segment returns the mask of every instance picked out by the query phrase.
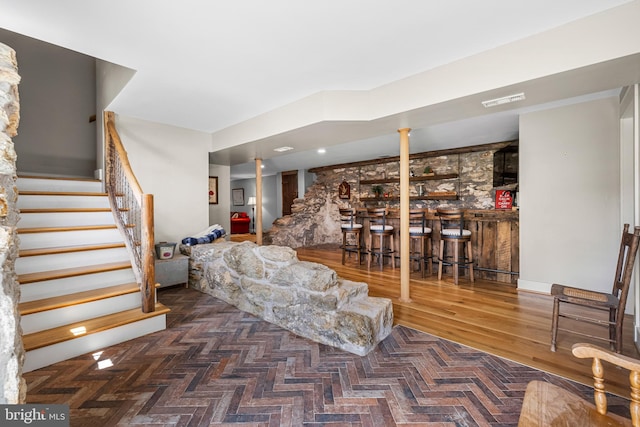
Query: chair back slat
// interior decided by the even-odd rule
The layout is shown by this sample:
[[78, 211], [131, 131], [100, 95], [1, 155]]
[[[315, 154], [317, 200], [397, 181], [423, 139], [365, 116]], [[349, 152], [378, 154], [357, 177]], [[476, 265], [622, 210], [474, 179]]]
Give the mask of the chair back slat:
[[388, 209], [385, 207], [379, 207], [375, 208], [367, 208], [367, 215], [369, 219], [371, 225], [377, 225], [382, 226], [383, 231], [386, 225], [388, 213]]
[[341, 225], [346, 226], [353, 229], [356, 222], [356, 213], [354, 209], [348, 208], [340, 208], [339, 211], [341, 223]]
[[612, 292], [620, 301], [619, 307], [620, 307], [618, 315], [624, 315], [624, 309], [631, 281], [633, 271], [640, 241], [640, 226], [636, 226], [633, 233], [628, 233], [629, 224], [625, 224], [621, 241], [619, 254]]
[[426, 213], [422, 210], [409, 210], [409, 226], [412, 230], [413, 228], [421, 229], [420, 233], [423, 234], [429, 233], [431, 231], [427, 224]]
[[463, 235], [464, 225], [464, 215], [462, 210], [458, 208], [437, 208], [437, 215], [439, 218], [441, 226], [441, 230], [455, 230], [459, 231], [459, 235]]

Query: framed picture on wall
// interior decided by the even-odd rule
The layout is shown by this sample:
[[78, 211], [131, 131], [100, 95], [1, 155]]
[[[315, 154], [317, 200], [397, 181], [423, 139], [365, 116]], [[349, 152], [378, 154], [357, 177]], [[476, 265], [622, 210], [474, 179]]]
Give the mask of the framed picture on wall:
[[242, 188], [238, 188], [236, 189], [232, 189], [232, 201], [234, 206], [243, 206], [244, 204], [244, 189]]
[[209, 193], [209, 204], [218, 204], [218, 177], [213, 176], [209, 176], [209, 185], [208, 189]]

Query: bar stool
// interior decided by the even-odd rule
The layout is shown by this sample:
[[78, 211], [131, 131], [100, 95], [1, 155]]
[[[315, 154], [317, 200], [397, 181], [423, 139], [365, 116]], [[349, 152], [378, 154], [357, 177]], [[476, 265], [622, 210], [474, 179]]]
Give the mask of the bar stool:
[[[437, 214], [439, 217], [441, 226], [440, 235], [440, 240], [438, 274], [438, 280], [441, 280], [442, 276], [443, 265], [452, 265], [453, 271], [454, 283], [458, 285], [459, 267], [468, 265], [470, 282], [474, 281], [473, 259], [471, 243], [471, 231], [464, 229], [464, 225], [463, 210], [456, 208], [437, 208]], [[448, 243], [453, 244], [453, 256], [445, 256], [446, 250], [445, 245]], [[463, 246], [462, 251], [462, 257], [460, 257], [460, 246]], [[467, 255], [465, 257], [465, 245]]]
[[409, 226], [410, 248], [410, 259], [415, 262], [419, 262], [419, 269], [424, 279], [425, 275], [425, 262], [427, 265], [428, 274], [432, 274], [432, 258], [431, 237], [432, 229], [427, 226], [426, 213], [422, 210], [409, 210]]
[[[359, 266], [360, 262], [361, 246], [361, 234], [362, 224], [356, 222], [356, 213], [354, 209], [349, 209], [342, 208], [339, 209], [341, 224], [342, 238], [342, 263], [344, 266], [346, 253], [349, 253], [349, 258], [352, 252], [356, 252], [356, 259]], [[349, 243], [350, 239], [356, 240], [353, 243]]]
[[[393, 226], [387, 224], [387, 219], [388, 211], [386, 207], [380, 208], [367, 208], [367, 214], [369, 221], [369, 237], [367, 246], [368, 260], [368, 268], [371, 268], [372, 257], [377, 256], [381, 270], [384, 263], [384, 257], [389, 255], [391, 267], [395, 269], [394, 251], [394, 230]], [[375, 247], [373, 246], [374, 236], [379, 244]]]

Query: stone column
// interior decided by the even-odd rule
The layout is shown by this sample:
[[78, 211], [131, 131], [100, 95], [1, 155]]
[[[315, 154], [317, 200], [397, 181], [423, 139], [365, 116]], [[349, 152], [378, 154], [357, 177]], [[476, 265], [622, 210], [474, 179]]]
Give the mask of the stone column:
[[19, 219], [19, 212], [17, 208], [16, 169], [16, 156], [11, 138], [17, 134], [19, 118], [19, 106], [18, 85], [20, 78], [18, 72], [15, 51], [0, 42], [0, 264], [2, 268], [0, 278], [0, 378], [2, 384], [0, 391], [0, 404], [8, 404], [25, 403], [26, 393], [26, 385], [22, 376], [22, 369], [24, 361], [24, 350], [22, 342], [18, 304], [21, 297], [14, 266], [18, 251], [17, 223]]

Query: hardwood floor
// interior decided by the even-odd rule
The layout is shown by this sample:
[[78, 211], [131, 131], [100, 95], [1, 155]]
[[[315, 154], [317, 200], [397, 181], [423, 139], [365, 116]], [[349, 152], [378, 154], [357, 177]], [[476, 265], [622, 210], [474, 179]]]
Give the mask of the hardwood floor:
[[[606, 342], [593, 340], [560, 331], [558, 337], [558, 352], [550, 352], [550, 336], [552, 305], [552, 298], [548, 295], [516, 290], [516, 286], [481, 280], [472, 283], [465, 277], [461, 277], [458, 286], [454, 285], [452, 276], [443, 275], [442, 281], [437, 281], [437, 274], [422, 279], [419, 273], [412, 273], [410, 286], [412, 303], [400, 303], [400, 269], [367, 269], [365, 263], [358, 267], [354, 256], [341, 265], [341, 253], [339, 249], [315, 248], [301, 248], [296, 250], [300, 260], [322, 263], [335, 270], [339, 276], [350, 280], [369, 283], [369, 296], [392, 298], [394, 309], [394, 323], [422, 331], [579, 382], [593, 387], [590, 360], [577, 359], [571, 354], [570, 347], [577, 342], [590, 342], [603, 346], [609, 346]], [[628, 372], [605, 364], [606, 391], [629, 397]], [[623, 354], [640, 359], [633, 341], [633, 319], [629, 315], [624, 324]], [[605, 329], [589, 326], [594, 334], [607, 333]]]

